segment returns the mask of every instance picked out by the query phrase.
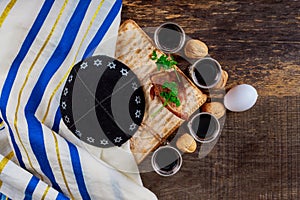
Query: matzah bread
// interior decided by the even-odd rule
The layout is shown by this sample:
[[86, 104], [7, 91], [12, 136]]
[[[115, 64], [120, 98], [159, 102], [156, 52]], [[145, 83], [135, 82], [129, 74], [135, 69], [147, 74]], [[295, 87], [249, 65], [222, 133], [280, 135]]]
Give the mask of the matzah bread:
[[[127, 20], [120, 26], [118, 37], [116, 51], [116, 58], [128, 66], [137, 76], [140, 80], [145, 94], [146, 106], [145, 114], [143, 122], [135, 134], [131, 139], [131, 149], [137, 162], [140, 163], [149, 153], [155, 149], [169, 136], [181, 125], [184, 121], [165, 108], [164, 108], [154, 117], [150, 115], [158, 110], [163, 105], [158, 97], [151, 101], [150, 92], [151, 86], [150, 75], [158, 71], [155, 61], [151, 60], [148, 56], [152, 54], [153, 50], [157, 51], [158, 57], [163, 53], [156, 49], [152, 41], [142, 29], [132, 20]], [[180, 69], [176, 67], [177, 72], [183, 76], [187, 96], [185, 105], [183, 105], [183, 111], [186, 112], [190, 117], [201, 105], [205, 103], [207, 98], [184, 74]]]

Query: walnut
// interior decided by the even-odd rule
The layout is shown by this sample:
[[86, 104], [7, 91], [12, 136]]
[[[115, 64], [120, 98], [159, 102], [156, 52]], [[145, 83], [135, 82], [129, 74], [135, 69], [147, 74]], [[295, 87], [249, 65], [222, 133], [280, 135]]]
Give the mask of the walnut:
[[222, 75], [220, 80], [214, 88], [215, 89], [221, 89], [225, 88], [228, 78], [228, 73], [226, 71], [222, 70]]
[[199, 40], [191, 39], [193, 40], [190, 40], [186, 43], [184, 51], [185, 51], [185, 55], [189, 58], [194, 59], [199, 59], [205, 57], [208, 53], [208, 46], [207, 48], [206, 44]]
[[179, 150], [183, 152], [192, 153], [196, 150], [197, 146], [196, 142], [192, 136], [190, 134], [186, 133], [179, 137], [180, 138], [176, 141], [176, 145]]
[[219, 102], [211, 102], [209, 103], [205, 103], [201, 108], [202, 112], [207, 112], [212, 114], [217, 118], [219, 119], [225, 115], [226, 111], [226, 110], [223, 104]]

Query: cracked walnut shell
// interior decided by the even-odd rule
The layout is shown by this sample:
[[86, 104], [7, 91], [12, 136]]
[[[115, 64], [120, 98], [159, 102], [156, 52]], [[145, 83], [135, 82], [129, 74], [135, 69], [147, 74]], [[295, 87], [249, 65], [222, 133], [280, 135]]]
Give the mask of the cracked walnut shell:
[[196, 142], [192, 136], [190, 134], [186, 133], [179, 137], [180, 138], [176, 141], [176, 145], [179, 150], [183, 152], [192, 153], [196, 150], [197, 146]]
[[224, 70], [222, 70], [222, 75], [220, 80], [214, 88], [215, 89], [221, 89], [225, 88], [228, 78], [228, 73]]
[[218, 119], [219, 119], [225, 115], [226, 111], [226, 109], [222, 103], [218, 102], [211, 102], [209, 103], [205, 103], [201, 108], [202, 112], [207, 112], [213, 115]]
[[199, 40], [192, 39], [187, 42], [184, 49], [185, 54], [188, 58], [195, 59], [199, 59], [205, 57], [208, 53], [208, 46], [207, 48], [206, 44]]

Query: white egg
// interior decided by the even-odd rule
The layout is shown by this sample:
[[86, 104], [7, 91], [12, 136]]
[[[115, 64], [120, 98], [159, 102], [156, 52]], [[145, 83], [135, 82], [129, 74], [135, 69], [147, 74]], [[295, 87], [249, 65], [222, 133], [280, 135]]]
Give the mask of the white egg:
[[250, 85], [246, 84], [241, 84], [243, 85], [238, 85], [229, 90], [227, 93], [224, 97], [224, 104], [227, 109], [234, 112], [240, 112], [245, 111], [253, 107], [257, 100], [258, 95], [256, 89]]

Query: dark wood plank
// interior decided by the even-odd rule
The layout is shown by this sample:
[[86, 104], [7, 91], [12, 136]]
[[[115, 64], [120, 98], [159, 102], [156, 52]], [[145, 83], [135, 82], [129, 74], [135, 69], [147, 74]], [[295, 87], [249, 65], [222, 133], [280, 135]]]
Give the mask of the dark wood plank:
[[181, 25], [189, 36], [194, 38], [198, 38], [205, 42], [209, 48], [211, 56], [217, 59], [230, 76], [229, 87], [239, 83], [249, 83], [255, 86], [258, 90], [260, 95], [266, 96], [270, 95], [279, 96], [285, 96], [296, 95], [300, 93], [300, 59], [299, 55], [300, 49], [300, 1], [255, 1], [256, 3], [233, 1], [186, 1], [133, 1], [135, 2], [124, 1], [122, 19], [134, 19], [141, 27], [155, 27], [166, 21], [172, 21]]
[[179, 1], [153, 0], [133, 1], [123, 0], [122, 20], [133, 19], [142, 27], [155, 27], [166, 21], [172, 21], [181, 25], [190, 37], [198, 38], [207, 43], [211, 55], [218, 60], [229, 74], [228, 88], [241, 83], [247, 83], [255, 86], [258, 90], [260, 96], [255, 107], [244, 113], [227, 113], [225, 125], [218, 143], [210, 154], [202, 160], [198, 159], [197, 154], [184, 155], [184, 163], [182, 169], [176, 175], [166, 178], [161, 177], [154, 172], [142, 173], [143, 183], [161, 199], [268, 199], [300, 199], [300, 75], [300, 1], [267, 0], [247, 1], [234, 1], [218, 0], [214, 1], [196, 0], [183, 0]]
[[[142, 175], [145, 186], [156, 193], [160, 199], [299, 199], [300, 195], [299, 191], [300, 187], [300, 172], [299, 168], [300, 160], [300, 97], [284, 97], [280, 98], [272, 97], [261, 97], [257, 103], [257, 106], [247, 112], [241, 113], [228, 113], [225, 127], [217, 144], [209, 155], [203, 159], [198, 159], [197, 153], [183, 155], [184, 163], [182, 169], [175, 175], [171, 177], [163, 178], [153, 172], [149, 173], [143, 173]], [[283, 114], [288, 111], [289, 115]]]

